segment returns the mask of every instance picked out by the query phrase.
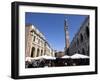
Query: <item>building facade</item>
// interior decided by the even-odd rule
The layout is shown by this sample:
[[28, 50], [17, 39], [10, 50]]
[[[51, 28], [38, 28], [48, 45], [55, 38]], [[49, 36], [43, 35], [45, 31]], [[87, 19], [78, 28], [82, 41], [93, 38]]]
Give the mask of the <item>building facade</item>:
[[71, 43], [70, 42], [69, 52], [68, 50], [69, 53], [67, 54], [71, 55], [75, 54], [75, 53], [87, 55], [89, 56], [89, 16], [88, 16], [83, 23], [78, 31], [75, 35]]
[[25, 56], [28, 57], [36, 57], [44, 55], [53, 56], [54, 56], [54, 51], [50, 46], [48, 42], [46, 41], [45, 37], [34, 25], [28, 24], [25, 26]]

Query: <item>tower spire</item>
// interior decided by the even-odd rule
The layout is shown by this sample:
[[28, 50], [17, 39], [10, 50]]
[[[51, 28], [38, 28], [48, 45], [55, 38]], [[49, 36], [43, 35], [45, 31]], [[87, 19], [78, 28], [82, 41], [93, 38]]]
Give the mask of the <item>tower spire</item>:
[[66, 18], [64, 21], [64, 25], [65, 37], [65, 54], [68, 54], [68, 49], [70, 44], [69, 35], [68, 26], [68, 22]]

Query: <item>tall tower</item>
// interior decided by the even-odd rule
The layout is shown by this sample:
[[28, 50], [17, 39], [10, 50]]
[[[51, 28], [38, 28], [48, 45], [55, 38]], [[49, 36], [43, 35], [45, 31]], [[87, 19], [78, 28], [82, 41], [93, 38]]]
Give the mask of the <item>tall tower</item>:
[[70, 43], [69, 37], [68, 24], [67, 19], [64, 20], [64, 25], [65, 37], [65, 54], [68, 54], [68, 50]]

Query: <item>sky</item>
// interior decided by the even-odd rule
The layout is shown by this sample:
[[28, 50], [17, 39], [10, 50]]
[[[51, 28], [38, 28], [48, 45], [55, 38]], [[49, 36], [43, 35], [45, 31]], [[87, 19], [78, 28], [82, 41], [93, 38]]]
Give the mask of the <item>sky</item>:
[[65, 45], [65, 39], [64, 24], [64, 20], [67, 19], [68, 27], [69, 27], [69, 31], [70, 43], [77, 32], [81, 25], [84, 21], [87, 16], [85, 15], [79, 15], [63, 14], [56, 14], [44, 13], [40, 13], [26, 12], [25, 15], [25, 24], [32, 24], [36, 26], [36, 28], [38, 28], [40, 32], [42, 32], [44, 35], [49, 44], [50, 44], [51, 48], [53, 48], [55, 50], [60, 51], [64, 51]]

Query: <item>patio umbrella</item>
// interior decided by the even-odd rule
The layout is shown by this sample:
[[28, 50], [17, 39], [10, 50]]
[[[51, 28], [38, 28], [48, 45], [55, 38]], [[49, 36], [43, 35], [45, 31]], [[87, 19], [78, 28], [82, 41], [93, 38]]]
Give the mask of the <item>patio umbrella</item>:
[[85, 59], [90, 57], [86, 55], [78, 54], [77, 53], [71, 56], [72, 59], [77, 59], [82, 58], [83, 59], [84, 58]]
[[26, 56], [25, 61], [31, 62], [31, 57], [27, 57]]
[[66, 55], [65, 55], [60, 58], [65, 58], [63, 59], [67, 58], [70, 58], [70, 56]]
[[31, 60], [38, 60], [43, 58], [40, 56], [38, 57], [31, 58]]
[[40, 57], [47, 60], [55, 60], [57, 58], [50, 56], [44, 55]]

